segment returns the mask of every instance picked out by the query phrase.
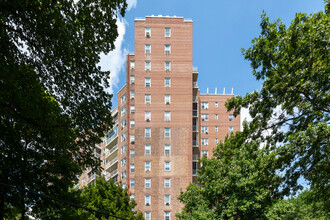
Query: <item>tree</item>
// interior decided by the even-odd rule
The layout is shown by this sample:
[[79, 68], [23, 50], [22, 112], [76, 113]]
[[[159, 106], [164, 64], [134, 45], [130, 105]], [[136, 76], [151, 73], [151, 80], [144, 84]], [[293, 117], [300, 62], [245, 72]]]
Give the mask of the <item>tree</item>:
[[277, 165], [278, 171], [284, 174], [285, 179], [283, 191], [287, 195], [301, 188], [297, 181], [302, 177], [308, 181], [313, 191], [318, 193], [320, 199], [327, 200], [330, 208], [329, 198], [330, 194], [329, 182], [330, 158], [329, 138], [330, 134], [329, 121], [330, 87], [329, 78], [330, 68], [329, 35], [330, 31], [329, 18], [329, 4], [327, 2], [325, 11], [309, 15], [298, 13], [288, 28], [278, 20], [272, 23], [263, 13], [261, 25], [262, 30], [260, 36], [252, 41], [252, 47], [243, 51], [245, 58], [250, 61], [253, 72], [257, 80], [263, 80], [263, 85], [261, 91], [248, 94], [244, 97], [239, 96], [231, 99], [227, 104], [228, 110], [234, 110], [235, 115], [239, 114], [241, 107], [249, 108], [249, 112], [253, 119], [249, 126], [251, 131], [247, 141], [259, 139], [265, 142], [265, 148], [271, 152], [275, 151], [279, 159]]
[[[80, 190], [72, 190], [70, 195], [73, 202], [85, 208], [70, 207], [65, 204], [60, 204], [55, 201], [51, 207], [47, 204], [47, 209], [42, 209], [37, 213], [39, 213], [38, 217], [45, 220], [62, 219], [87, 219], [91, 220], [104, 219], [117, 219], [116, 217], [123, 219], [136, 220], [140, 220], [144, 219], [141, 212], [132, 211], [136, 205], [135, 201], [130, 199], [126, 189], [124, 189], [119, 185], [114, 184], [113, 181], [107, 181], [103, 178], [96, 178], [95, 184], [90, 184], [86, 187]], [[99, 212], [90, 211], [95, 210]], [[83, 209], [88, 208], [89, 210]]]
[[186, 191], [179, 196], [179, 200], [185, 205], [181, 213], [177, 214], [178, 219], [260, 219], [265, 218], [265, 210], [272, 205], [273, 199], [279, 198], [280, 194], [278, 189], [283, 179], [277, 174], [273, 166], [277, 159], [275, 154], [266, 151], [260, 148], [260, 143], [258, 140], [247, 143], [245, 141], [248, 133], [246, 129], [244, 132], [239, 132], [226, 138], [224, 142], [219, 144], [214, 151], [214, 157], [209, 159], [203, 157], [200, 161], [202, 165], [198, 171], [198, 182], [199, 186], [195, 184], [191, 184]]
[[[330, 31], [329, 18], [330, 7], [328, 2], [325, 11], [309, 15], [298, 13], [288, 28], [278, 20], [270, 23], [266, 14], [262, 14], [261, 29], [261, 35], [253, 40], [251, 48], [242, 51], [245, 58], [251, 62], [253, 73], [258, 80], [263, 80], [263, 85], [260, 92], [256, 91], [243, 97], [238, 96], [231, 99], [226, 103], [227, 111], [234, 111], [235, 117], [239, 114], [242, 107], [248, 108], [252, 118], [252, 122], [245, 122], [243, 131], [229, 137], [214, 150], [214, 158], [201, 160], [202, 166], [198, 172], [198, 183], [201, 187], [193, 184], [188, 187], [186, 192], [182, 193], [178, 199], [185, 205], [181, 213], [177, 215], [179, 219], [263, 219], [272, 217], [276, 219], [272, 213], [267, 212], [272, 205], [303, 188], [298, 183], [299, 177], [307, 180], [314, 195], [313, 203], [317, 203], [325, 213], [329, 213], [329, 167], [329, 139], [330, 135], [329, 122], [330, 85], [329, 80], [330, 67], [329, 36]], [[288, 210], [292, 210], [292, 204], [284, 202], [279, 206], [289, 207]], [[203, 210], [197, 213], [193, 210]]]
[[76, 3], [72, 0], [55, 1], [39, 0], [20, 0], [8, 1], [0, 1], [0, 135], [0, 183], [5, 185], [0, 186], [0, 220], [4, 217], [6, 211], [5, 207], [13, 207], [19, 209], [23, 220], [27, 209], [38, 202], [40, 198], [31, 194], [27, 190], [50, 195], [65, 196], [68, 187], [72, 185], [77, 176], [85, 167], [91, 167], [95, 170], [99, 169], [99, 160], [93, 156], [93, 148], [112, 124], [111, 111], [111, 95], [105, 92], [105, 88], [109, 86], [108, 82], [109, 72], [101, 70], [98, 64], [101, 52], [106, 53], [114, 49], [114, 41], [118, 35], [116, 21], [118, 14], [124, 15], [127, 4], [125, 0], [114, 0], [110, 1], [102, 0], [89, 1], [81, 0]]

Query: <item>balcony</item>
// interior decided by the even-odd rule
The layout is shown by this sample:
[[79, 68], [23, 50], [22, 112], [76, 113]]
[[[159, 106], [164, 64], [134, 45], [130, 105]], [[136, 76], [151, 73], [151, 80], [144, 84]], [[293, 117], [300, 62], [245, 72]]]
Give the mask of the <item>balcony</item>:
[[101, 158], [101, 154], [100, 154], [96, 152], [94, 152], [94, 156], [98, 158]]
[[92, 175], [88, 177], [88, 182], [90, 182], [94, 180], [98, 175], [96, 174], [92, 174]]
[[193, 147], [198, 147], [198, 141], [197, 140], [193, 140]]
[[198, 130], [197, 125], [193, 125], [193, 132], [198, 132]]
[[198, 154], [194, 154], [193, 157], [193, 161], [196, 162], [198, 161], [199, 157], [199, 155]]
[[192, 174], [193, 176], [197, 176], [197, 169], [193, 169]]
[[118, 162], [118, 158], [117, 157], [115, 158], [106, 164], [105, 169], [106, 171], [108, 169], [113, 165]]
[[115, 145], [115, 146], [111, 148], [111, 149], [106, 152], [105, 156], [106, 158], [118, 149], [118, 145]]
[[194, 90], [196, 87], [198, 90], [198, 86], [197, 82], [193, 82], [193, 86]]
[[110, 178], [112, 178], [116, 175], [118, 174], [118, 169], [116, 169], [110, 173]]
[[193, 117], [198, 117], [198, 110], [193, 110]]

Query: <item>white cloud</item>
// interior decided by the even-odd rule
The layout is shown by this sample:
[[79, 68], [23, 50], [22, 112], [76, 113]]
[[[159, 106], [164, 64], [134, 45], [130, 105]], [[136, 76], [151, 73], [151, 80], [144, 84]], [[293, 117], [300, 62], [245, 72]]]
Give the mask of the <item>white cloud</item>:
[[128, 11], [132, 9], [132, 8], [136, 8], [137, 2], [137, 0], [127, 0], [127, 5], [128, 3], [127, 10]]
[[121, 20], [119, 17], [116, 23], [118, 28], [118, 34], [119, 34], [114, 44], [115, 44], [115, 49], [108, 54], [106, 55], [102, 53], [100, 56], [101, 58], [99, 65], [100, 65], [102, 70], [105, 71], [110, 71], [110, 75], [108, 79], [110, 86], [106, 91], [112, 94], [114, 90], [112, 89], [117, 88], [119, 81], [119, 76], [120, 72], [124, 69], [126, 60], [126, 55], [128, 51], [126, 48], [122, 48], [123, 43], [124, 41], [124, 37], [126, 29], [126, 24], [127, 24], [126, 20], [122, 18]]

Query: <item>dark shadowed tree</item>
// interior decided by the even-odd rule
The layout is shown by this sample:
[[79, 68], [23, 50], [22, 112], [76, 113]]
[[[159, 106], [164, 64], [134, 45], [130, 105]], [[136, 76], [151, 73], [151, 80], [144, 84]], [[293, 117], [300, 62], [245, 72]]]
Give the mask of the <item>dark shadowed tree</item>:
[[108, 85], [109, 72], [101, 70], [98, 65], [101, 52], [106, 53], [114, 49], [114, 41], [118, 35], [116, 23], [117, 16], [123, 16], [127, 5], [125, 0], [97, 0], [91, 1], [81, 0], [76, 3], [72, 0], [55, 1], [41, 0], [5, 0], [0, 2], [0, 150], [0, 183], [5, 185], [0, 186], [0, 220], [4, 217], [9, 209], [17, 209], [21, 214], [23, 220], [26, 210], [40, 201], [39, 197], [18, 188], [65, 198], [68, 187], [72, 185], [77, 176], [85, 167], [91, 167], [95, 170], [99, 168], [99, 161], [93, 156], [93, 148], [100, 140], [106, 130], [112, 125], [111, 110], [111, 96], [104, 91]]

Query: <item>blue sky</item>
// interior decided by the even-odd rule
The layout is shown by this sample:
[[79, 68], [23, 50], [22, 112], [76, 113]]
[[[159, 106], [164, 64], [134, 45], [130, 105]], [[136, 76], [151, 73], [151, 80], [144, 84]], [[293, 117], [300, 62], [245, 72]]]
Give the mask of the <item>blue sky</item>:
[[[226, 93], [230, 93], [231, 88], [234, 88], [234, 94], [244, 96], [245, 94], [261, 88], [261, 82], [256, 81], [252, 73], [249, 62], [244, 59], [240, 51], [241, 47], [246, 49], [251, 46], [251, 40], [260, 35], [260, 16], [264, 10], [272, 21], [280, 18], [284, 24], [289, 25], [295, 14], [299, 12], [312, 13], [324, 10], [324, 0], [248, 0], [207, 0], [203, 1], [191, 0], [128, 0], [129, 6], [128, 10], [124, 18], [118, 20], [119, 31], [120, 35], [116, 43], [117, 49], [107, 56], [103, 56], [100, 64], [102, 68], [111, 70], [110, 81], [112, 87], [109, 91], [116, 94], [125, 84], [125, 55], [129, 52], [134, 54], [134, 19], [137, 17], [143, 17], [151, 15], [174, 15], [193, 19], [193, 66], [198, 67], [199, 71], [198, 85], [202, 93], [206, 93], [206, 89], [209, 88], [210, 93], [214, 93], [214, 89], [218, 87], [218, 93], [222, 93], [224, 86], [226, 89]], [[114, 95], [112, 102], [114, 108], [117, 104], [117, 97]]]

